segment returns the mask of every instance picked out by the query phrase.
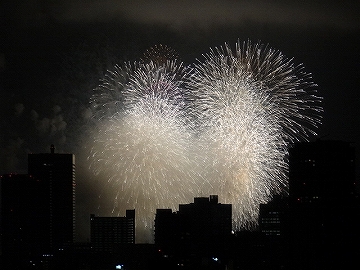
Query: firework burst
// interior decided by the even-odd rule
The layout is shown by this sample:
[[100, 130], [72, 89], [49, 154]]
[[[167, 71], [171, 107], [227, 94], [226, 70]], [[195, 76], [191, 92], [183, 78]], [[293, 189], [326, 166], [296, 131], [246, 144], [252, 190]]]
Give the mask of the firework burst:
[[306, 138], [313, 132], [320, 120], [319, 112], [322, 110], [319, 104], [320, 99], [314, 95], [315, 89], [309, 74], [304, 73], [302, 66], [295, 66], [293, 62], [283, 56], [280, 52], [270, 49], [259, 44], [242, 43], [237, 42], [234, 53], [228, 45], [223, 48], [217, 48], [204, 56], [205, 60], [197, 63], [188, 84], [194, 100], [189, 109], [191, 113], [197, 121], [199, 144], [204, 151], [208, 168], [204, 177], [212, 183], [208, 192], [218, 194], [222, 201], [233, 204], [233, 212], [234, 228], [239, 229], [253, 226], [257, 223], [259, 205], [270, 200], [273, 195], [284, 191], [287, 187], [287, 165], [286, 161], [287, 147], [290, 142]]
[[[194, 167], [193, 162], [190, 158], [191, 142], [191, 128], [185, 116], [182, 80], [187, 74], [187, 68], [174, 61], [169, 61], [165, 64], [158, 64], [151, 61], [147, 64], [136, 64], [131, 67], [128, 63], [124, 68], [116, 67], [115, 72], [109, 72], [104, 81], [95, 91], [92, 101], [94, 111], [95, 129], [92, 138], [90, 159], [92, 168], [98, 176], [108, 181], [105, 193], [111, 193], [115, 196], [113, 214], [119, 214], [124, 213], [126, 209], [136, 209], [137, 223], [139, 228], [144, 227], [147, 234], [151, 233], [156, 208], [176, 208], [179, 202], [185, 201], [189, 203], [197, 191], [197, 184], [191, 172]], [[149, 238], [143, 235], [139, 238]]]
[[204, 55], [204, 60], [197, 62], [191, 70], [175, 59], [166, 60], [167, 56], [162, 57], [160, 51], [173, 52], [166, 47], [160, 46], [145, 53], [146, 61], [117, 67], [106, 75], [102, 84], [95, 89], [91, 102], [94, 116], [94, 126], [90, 140], [91, 149], [89, 157], [93, 171], [101, 178], [107, 180], [106, 187], [113, 192], [114, 202], [113, 212], [124, 213], [126, 209], [136, 208], [138, 227], [144, 227], [151, 233], [155, 210], [159, 208], [177, 208], [178, 204], [191, 202], [194, 197], [218, 193], [220, 201], [233, 204], [234, 229], [249, 228], [257, 223], [259, 204], [268, 202], [274, 194], [278, 194], [287, 189], [287, 152], [288, 144], [298, 140], [307, 139], [310, 134], [314, 134], [321, 117], [320, 98], [316, 96], [316, 88], [309, 74], [305, 73], [301, 65], [297, 65], [277, 51], [260, 44], [243, 43], [237, 42], [234, 52], [227, 44], [222, 48], [216, 48]]

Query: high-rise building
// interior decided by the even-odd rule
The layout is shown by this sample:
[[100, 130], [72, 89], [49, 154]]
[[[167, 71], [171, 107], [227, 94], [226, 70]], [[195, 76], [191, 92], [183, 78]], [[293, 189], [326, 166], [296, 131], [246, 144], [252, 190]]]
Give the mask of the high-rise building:
[[352, 143], [342, 141], [322, 140], [311, 142], [295, 144], [289, 151], [289, 198], [288, 233], [288, 237], [290, 259], [297, 267], [305, 269], [323, 269], [339, 264], [340, 268], [346, 268], [353, 263], [358, 256], [360, 249], [358, 241], [359, 233], [357, 226], [360, 215], [360, 205], [356, 194], [355, 149]]
[[90, 216], [90, 226], [91, 246], [94, 251], [99, 252], [115, 252], [120, 249], [124, 245], [131, 244], [135, 244], [135, 210], [126, 210], [126, 217], [99, 217], [92, 214]]
[[172, 211], [171, 209], [157, 209], [155, 217], [155, 242], [160, 249], [166, 252], [176, 243], [178, 236], [179, 232], [179, 222], [177, 213]]
[[46, 247], [46, 241], [49, 236], [49, 232], [45, 225], [46, 219], [47, 207], [43, 195], [45, 186], [43, 182], [36, 178], [25, 174], [9, 174], [1, 176], [1, 213], [0, 217], [1, 237], [1, 252], [3, 260], [3, 266], [13, 269], [20, 267], [26, 267], [30, 259], [42, 253]]
[[44, 216], [38, 221], [42, 227], [46, 228], [45, 234], [48, 235], [46, 240], [46, 245], [49, 251], [62, 249], [68, 245], [73, 243], [75, 235], [75, 156], [72, 154], [65, 154], [55, 153], [53, 144], [50, 153], [32, 154], [28, 154], [28, 174], [37, 179], [43, 183], [42, 193], [39, 195], [44, 205]]
[[289, 150], [289, 185], [290, 201], [293, 203], [308, 203], [320, 201], [335, 202], [337, 203], [346, 198], [352, 197], [356, 192], [355, 179], [356, 181], [355, 166], [355, 149], [351, 143], [340, 141], [334, 141], [318, 140], [316, 141], [297, 144]]
[[286, 223], [286, 217], [288, 214], [288, 197], [284, 197], [280, 195], [276, 195], [278, 196], [274, 196], [272, 200], [266, 204], [260, 204], [259, 215], [259, 228], [262, 234], [269, 238], [275, 239], [279, 239], [283, 238], [286, 228], [284, 228]]
[[218, 203], [218, 195], [211, 195], [209, 198], [203, 197], [194, 198], [194, 203], [186, 204], [180, 204], [178, 214], [181, 221], [181, 229], [183, 236], [197, 242], [210, 242], [214, 240], [217, 241], [225, 238], [231, 234], [232, 228], [232, 208], [231, 204], [222, 204]]

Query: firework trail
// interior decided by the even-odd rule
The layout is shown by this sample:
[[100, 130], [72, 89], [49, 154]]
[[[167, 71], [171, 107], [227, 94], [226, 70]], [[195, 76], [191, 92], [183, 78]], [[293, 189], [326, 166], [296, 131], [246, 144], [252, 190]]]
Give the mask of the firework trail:
[[287, 149], [289, 143], [305, 139], [316, 130], [321, 118], [320, 98], [316, 96], [316, 88], [309, 74], [305, 73], [301, 65], [297, 66], [278, 51], [259, 44], [237, 42], [234, 53], [227, 44], [222, 48], [217, 48], [204, 55], [204, 60], [196, 63], [192, 69], [186, 67], [173, 56], [172, 50], [165, 46], [159, 46], [147, 51], [140, 63], [126, 64], [122, 67], [117, 66], [105, 76], [103, 83], [96, 88], [91, 100], [94, 126], [90, 139], [91, 150], [89, 157], [93, 171], [102, 179], [107, 179], [106, 188], [115, 193], [113, 213], [124, 213], [126, 209], [136, 208], [137, 227], [144, 227], [151, 234], [155, 210], [159, 208], [177, 208], [179, 203], [190, 203], [194, 197], [215, 194], [219, 195], [219, 201], [233, 204], [234, 229], [249, 228], [257, 223], [259, 204], [268, 202], [273, 196], [287, 189]]
[[303, 72], [302, 66], [295, 66], [292, 60], [287, 59], [278, 51], [270, 49], [259, 44], [243, 43], [237, 42], [234, 53], [226, 43], [224, 48], [217, 48], [204, 56], [205, 60], [195, 64], [195, 70], [189, 80], [188, 87], [192, 93], [193, 101], [189, 110], [196, 120], [200, 146], [204, 151], [204, 158], [208, 167], [204, 178], [210, 180], [209, 194], [217, 193], [221, 201], [233, 204], [233, 215], [234, 227], [238, 229], [251, 227], [257, 223], [259, 204], [268, 202], [274, 194], [282, 193], [287, 187], [287, 164], [286, 159], [288, 143], [306, 138], [313, 133], [320, 121], [320, 98], [315, 96], [315, 86], [311, 81], [310, 75]]

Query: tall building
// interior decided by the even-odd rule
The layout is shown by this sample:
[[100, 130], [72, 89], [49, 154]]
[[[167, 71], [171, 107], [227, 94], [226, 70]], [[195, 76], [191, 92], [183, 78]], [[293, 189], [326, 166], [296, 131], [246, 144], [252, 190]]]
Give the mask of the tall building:
[[271, 201], [266, 204], [260, 204], [259, 215], [259, 228], [262, 234], [269, 238], [275, 239], [279, 239], [283, 238], [286, 228], [284, 228], [286, 224], [286, 217], [288, 214], [288, 198], [280, 195], [275, 195]]
[[28, 174], [37, 179], [43, 183], [42, 192], [40, 196], [44, 206], [44, 216], [38, 221], [42, 227], [46, 228], [44, 233], [47, 235], [46, 244], [49, 251], [62, 249], [68, 245], [73, 243], [75, 235], [75, 156], [72, 154], [65, 154], [55, 153], [53, 144], [49, 153], [33, 154], [28, 154]]
[[176, 242], [180, 232], [179, 229], [179, 222], [177, 213], [172, 211], [171, 209], [157, 209], [155, 217], [155, 242], [160, 249], [165, 252], [168, 252]]
[[318, 140], [316, 141], [297, 144], [289, 150], [289, 189], [291, 202], [296, 203], [309, 203], [319, 201], [335, 202], [337, 203], [346, 198], [352, 197], [356, 193], [355, 154], [355, 149], [351, 143], [340, 141], [334, 141]]
[[99, 252], [108, 252], [113, 253], [120, 249], [123, 245], [135, 243], [135, 210], [126, 210], [126, 217], [98, 217], [91, 213], [90, 220], [90, 226], [91, 246], [94, 251]]
[[298, 267], [305, 269], [324, 269], [330, 266], [338, 265], [339, 268], [348, 268], [360, 254], [358, 222], [360, 218], [360, 205], [356, 194], [355, 151], [353, 144], [344, 141], [318, 140], [314, 142], [296, 144], [289, 151], [289, 214], [288, 218], [289, 248], [292, 262]]
[[199, 242], [205, 242], [218, 241], [225, 238], [231, 234], [232, 228], [232, 208], [231, 204], [222, 204], [218, 203], [218, 195], [211, 195], [209, 198], [203, 197], [194, 198], [194, 203], [186, 204], [180, 204], [178, 214], [181, 221], [181, 230], [184, 237], [189, 238], [189, 240]]
[[[289, 209], [288, 196], [276, 195], [266, 204], [260, 204], [259, 215], [259, 242], [254, 241], [257, 245], [250, 246], [250, 249], [254, 252], [261, 263], [258, 269], [268, 268], [269, 269], [281, 269], [288, 265], [288, 260], [289, 256], [288, 251], [289, 221], [288, 223]], [[244, 261], [249, 262], [248, 258], [252, 257], [246, 249], [247, 255]], [[257, 267], [251, 266], [255, 269]], [[243, 241], [243, 238], [239, 239]]]
[[48, 230], [45, 225], [47, 209], [43, 196], [45, 186], [43, 182], [36, 178], [25, 174], [9, 174], [1, 176], [1, 213], [0, 217], [1, 237], [1, 252], [3, 260], [3, 266], [13, 270], [19, 267], [26, 267], [31, 258], [42, 253], [46, 247], [46, 241], [49, 235]]

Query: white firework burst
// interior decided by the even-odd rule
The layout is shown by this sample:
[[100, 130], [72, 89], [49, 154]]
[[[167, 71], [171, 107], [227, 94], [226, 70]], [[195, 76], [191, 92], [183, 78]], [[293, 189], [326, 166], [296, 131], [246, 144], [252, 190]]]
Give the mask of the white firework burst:
[[195, 70], [190, 79], [188, 88], [191, 90], [194, 102], [190, 105], [190, 110], [197, 122], [199, 143], [204, 150], [207, 166], [207, 174], [203, 177], [210, 181], [208, 193], [217, 193], [221, 201], [233, 204], [233, 219], [235, 229], [248, 228], [257, 224], [259, 205], [268, 202], [273, 196], [287, 189], [287, 164], [286, 159], [288, 143], [305, 138], [315, 129], [320, 120], [319, 113], [321, 109], [319, 105], [319, 98], [315, 96], [314, 84], [309, 80], [310, 76], [304, 73], [301, 66], [295, 66], [292, 61], [284, 57], [281, 53], [258, 44], [245, 43], [241, 45], [238, 41], [234, 54], [228, 44], [224, 48], [217, 48], [204, 56], [205, 60], [196, 64]]
[[321, 98], [316, 95], [316, 86], [301, 65], [297, 65], [280, 52], [263, 45], [237, 42], [234, 52], [228, 45], [205, 54], [202, 62], [198, 61], [191, 70], [175, 60], [166, 61], [162, 58], [132, 65], [128, 63], [107, 74], [102, 84], [95, 90], [91, 101], [95, 123], [90, 140], [91, 149], [89, 157], [93, 171], [108, 182], [105, 186], [108, 192], [113, 191], [114, 213], [122, 214], [127, 209], [136, 208], [137, 228], [143, 227], [150, 237], [153, 224], [156, 208], [177, 208], [179, 203], [189, 203], [195, 196], [218, 194], [220, 201], [233, 204], [234, 229], [249, 228], [257, 224], [259, 205], [267, 202], [275, 195], [287, 190], [287, 149], [289, 144], [295, 141], [307, 139], [315, 131], [321, 120]]
[[[129, 64], [125, 69], [117, 68], [116, 72], [110, 73], [102, 85], [96, 89], [93, 101], [95, 109], [100, 108], [99, 112], [94, 116], [97, 123], [97, 129], [92, 139], [91, 158], [91, 166], [96, 173], [108, 180], [107, 189], [115, 191], [114, 213], [124, 213], [126, 209], [135, 209], [137, 218], [137, 228], [145, 228], [147, 234], [151, 233], [155, 213], [157, 208], [176, 208], [179, 202], [190, 202], [197, 191], [197, 183], [191, 173], [194, 167], [190, 153], [192, 142], [188, 123], [185, 116], [182, 83], [182, 79], [187, 73], [187, 69], [174, 61], [169, 61], [163, 65], [158, 65], [151, 62], [147, 64], [137, 64], [131, 69]], [[146, 236], [137, 236], [142, 239]]]

